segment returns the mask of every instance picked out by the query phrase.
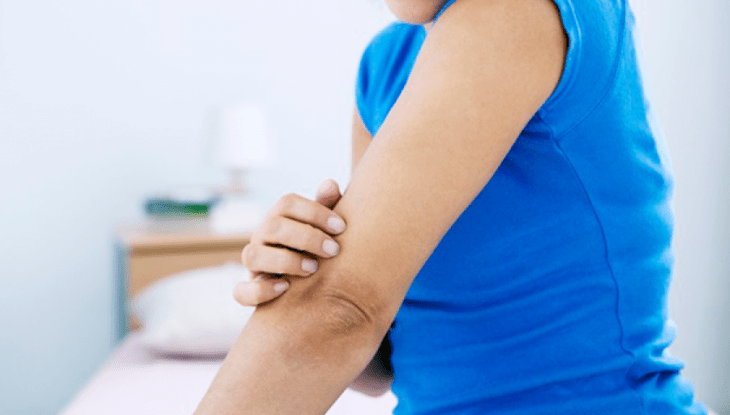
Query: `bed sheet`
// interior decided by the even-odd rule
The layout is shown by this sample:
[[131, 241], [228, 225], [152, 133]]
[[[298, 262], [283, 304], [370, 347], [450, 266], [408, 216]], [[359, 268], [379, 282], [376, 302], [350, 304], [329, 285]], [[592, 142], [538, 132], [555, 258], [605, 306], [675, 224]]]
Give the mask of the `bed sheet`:
[[[217, 372], [222, 360], [216, 359], [176, 359], [158, 357], [148, 352], [139, 342], [138, 334], [132, 333], [127, 337], [104, 366], [82, 390], [62, 413], [64, 415], [126, 415], [130, 414], [141, 415], [187, 415], [192, 414]], [[390, 414], [398, 401], [391, 392], [376, 399], [348, 389], [331, 408], [327, 415], [371, 415]]]

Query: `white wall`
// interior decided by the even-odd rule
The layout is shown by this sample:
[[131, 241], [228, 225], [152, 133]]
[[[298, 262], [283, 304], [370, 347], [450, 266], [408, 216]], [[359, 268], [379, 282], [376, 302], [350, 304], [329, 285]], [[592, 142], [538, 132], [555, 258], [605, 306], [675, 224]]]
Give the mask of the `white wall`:
[[204, 157], [211, 108], [242, 99], [259, 100], [269, 111], [280, 157], [280, 165], [252, 177], [259, 197], [271, 202], [286, 191], [312, 192], [326, 176], [346, 180], [349, 168], [349, 138], [357, 63], [366, 43], [390, 19], [382, 6], [369, 0], [258, 1], [230, 0], [68, 0], [60, 2], [35, 0], [0, 1], [0, 201], [0, 414], [50, 414], [58, 410], [108, 355], [112, 329], [113, 226], [120, 221], [141, 218], [144, 197], [157, 190], [188, 183], [220, 184], [225, 177]]
[[644, 48], [646, 74], [655, 106], [669, 145], [676, 176], [676, 261], [675, 276], [670, 297], [670, 314], [678, 326], [678, 336], [671, 353], [685, 359], [687, 366], [683, 374], [695, 383], [697, 397], [724, 414], [730, 414], [730, 304], [727, 300], [730, 292], [730, 157], [730, 2], [722, 0], [634, 0]]
[[[112, 328], [113, 224], [140, 217], [142, 200], [152, 192], [180, 184], [221, 182], [223, 175], [206, 161], [207, 115], [212, 107], [245, 98], [261, 101], [271, 113], [282, 164], [253, 177], [260, 197], [269, 202], [288, 190], [310, 193], [325, 176], [346, 180], [349, 154], [348, 139], [354, 77], [359, 54], [370, 36], [389, 19], [382, 7], [372, 0], [336, 0], [247, 2], [240, 0], [110, 0], [22, 1], [0, 0], [0, 237], [0, 414], [47, 414], [58, 410], [108, 355]], [[725, 299], [730, 291], [730, 221], [730, 173], [727, 161], [730, 150], [730, 44], [730, 4], [725, 0], [635, 0], [645, 47], [647, 75], [672, 153], [677, 177], [677, 271], [672, 294], [672, 315], [679, 325], [679, 337], [672, 351], [688, 361], [687, 376], [697, 384], [698, 396], [729, 415], [730, 307]]]

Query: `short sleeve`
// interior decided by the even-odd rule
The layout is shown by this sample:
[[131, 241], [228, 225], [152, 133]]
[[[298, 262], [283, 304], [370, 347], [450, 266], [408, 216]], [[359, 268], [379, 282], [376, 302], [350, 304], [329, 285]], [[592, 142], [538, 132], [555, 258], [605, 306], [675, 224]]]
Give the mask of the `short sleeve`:
[[396, 101], [405, 85], [421, 45], [425, 36], [425, 32], [422, 26], [397, 22], [390, 25], [376, 35], [364, 51], [359, 66], [355, 91], [357, 109], [364, 124], [368, 131], [374, 136], [377, 132]]
[[555, 134], [560, 136], [568, 132], [587, 118], [597, 107], [615, 84], [625, 42], [627, 3], [621, 0], [593, 0], [589, 1], [553, 0], [558, 7], [569, 44], [562, 76], [557, 87], [539, 111], [541, 118], [550, 124]]

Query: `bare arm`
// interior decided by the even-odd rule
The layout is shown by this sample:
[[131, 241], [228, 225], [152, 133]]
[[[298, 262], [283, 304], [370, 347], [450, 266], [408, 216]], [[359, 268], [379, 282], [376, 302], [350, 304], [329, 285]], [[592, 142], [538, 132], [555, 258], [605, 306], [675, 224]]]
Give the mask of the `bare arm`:
[[[389, 339], [385, 337], [372, 360], [350, 386], [353, 389], [373, 397], [382, 395], [389, 390], [392, 382], [392, 375], [390, 367], [390, 344]], [[353, 115], [352, 132], [352, 170], [353, 174], [362, 157], [372, 141], [372, 136], [365, 126], [356, 107]]]
[[317, 273], [306, 279], [290, 279], [291, 288], [279, 299], [259, 307], [229, 354], [196, 413], [205, 414], [323, 414], [373, 357], [415, 276], [449, 228], [489, 180], [523, 128], [553, 90], [560, 77], [566, 46], [559, 15], [549, 0], [462, 0], [450, 8], [430, 31], [404, 91], [356, 169], [350, 185], [334, 210], [347, 221], [348, 230], [336, 238], [342, 249], [336, 257], [322, 261]]

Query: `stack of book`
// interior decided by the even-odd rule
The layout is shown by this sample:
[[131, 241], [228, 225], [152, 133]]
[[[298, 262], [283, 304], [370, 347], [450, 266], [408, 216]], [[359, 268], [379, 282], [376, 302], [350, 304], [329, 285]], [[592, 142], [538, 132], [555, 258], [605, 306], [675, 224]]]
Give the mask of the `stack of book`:
[[148, 198], [145, 202], [145, 209], [148, 216], [154, 219], [174, 219], [197, 218], [207, 217], [213, 207], [219, 199], [219, 195], [209, 191], [193, 189], [184, 189], [184, 190], [158, 195]]

